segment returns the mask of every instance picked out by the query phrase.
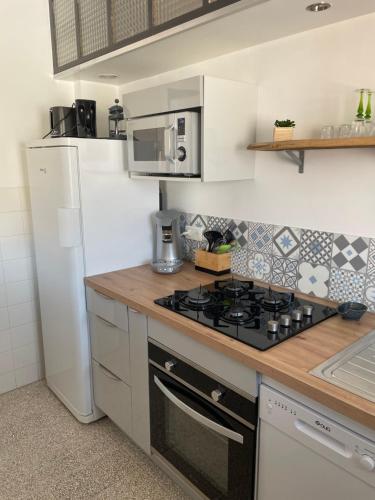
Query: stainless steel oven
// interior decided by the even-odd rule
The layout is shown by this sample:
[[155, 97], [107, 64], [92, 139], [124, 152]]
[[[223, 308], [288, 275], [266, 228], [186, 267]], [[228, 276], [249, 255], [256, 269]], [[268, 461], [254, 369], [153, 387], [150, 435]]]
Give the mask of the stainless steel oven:
[[200, 172], [200, 113], [193, 111], [183, 111], [170, 113], [131, 119], [127, 123], [129, 171], [141, 174], [171, 176], [198, 176]]
[[256, 399], [243, 395], [177, 354], [153, 342], [149, 342], [149, 355], [151, 442], [152, 452], [170, 468], [180, 474], [209, 499], [228, 500], [253, 499], [255, 465], [257, 406]]

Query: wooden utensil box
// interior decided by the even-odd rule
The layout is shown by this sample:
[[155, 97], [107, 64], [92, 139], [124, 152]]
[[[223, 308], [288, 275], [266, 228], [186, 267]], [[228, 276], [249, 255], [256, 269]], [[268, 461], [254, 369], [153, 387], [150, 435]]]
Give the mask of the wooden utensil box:
[[205, 250], [195, 250], [195, 269], [201, 271], [209, 273], [215, 275], [221, 275], [226, 274], [231, 272], [231, 253], [219, 254], [212, 253]]

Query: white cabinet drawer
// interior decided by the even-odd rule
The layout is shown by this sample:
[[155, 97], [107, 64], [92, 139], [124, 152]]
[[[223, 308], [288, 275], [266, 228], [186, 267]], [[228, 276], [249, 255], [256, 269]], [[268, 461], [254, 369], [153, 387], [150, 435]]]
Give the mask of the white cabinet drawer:
[[98, 292], [88, 287], [86, 289], [87, 305], [87, 309], [92, 313], [126, 331], [128, 331], [128, 317], [127, 306], [118, 302], [117, 301]]
[[92, 356], [95, 360], [125, 382], [130, 384], [130, 366], [129, 333], [117, 327], [113, 324], [102, 318], [93, 314], [89, 314]]
[[93, 359], [93, 377], [94, 399], [97, 406], [121, 429], [130, 436], [132, 435], [131, 418], [131, 389], [123, 382], [95, 361]]

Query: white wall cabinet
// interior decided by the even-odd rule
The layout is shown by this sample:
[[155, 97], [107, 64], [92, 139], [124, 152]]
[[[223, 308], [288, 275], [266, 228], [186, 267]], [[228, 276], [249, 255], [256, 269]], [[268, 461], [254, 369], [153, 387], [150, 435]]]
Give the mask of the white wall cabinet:
[[252, 84], [205, 76], [203, 80], [204, 97], [203, 101], [201, 130], [202, 136], [201, 162], [202, 174], [202, 182], [228, 181], [250, 179], [254, 178], [255, 158], [255, 152], [247, 151], [248, 139], [255, 138], [255, 133], [257, 106], [257, 91], [256, 86]]
[[[123, 94], [123, 104], [128, 118], [134, 118], [147, 115], [165, 113], [190, 109], [200, 109], [201, 144], [200, 167], [201, 174], [200, 181], [205, 182], [234, 181], [254, 178], [255, 160], [255, 152], [247, 150], [247, 146], [255, 140], [256, 119], [257, 111], [257, 89], [255, 84], [229, 80], [203, 75], [197, 76], [129, 93]], [[196, 182], [198, 178], [164, 177], [158, 179], [174, 181]], [[130, 174], [135, 178], [143, 177], [138, 174]]]

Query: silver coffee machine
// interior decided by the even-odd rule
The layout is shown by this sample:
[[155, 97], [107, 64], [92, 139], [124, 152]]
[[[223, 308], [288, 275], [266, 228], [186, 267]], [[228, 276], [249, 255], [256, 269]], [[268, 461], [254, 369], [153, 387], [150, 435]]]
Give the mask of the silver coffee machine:
[[180, 233], [179, 218], [180, 213], [175, 210], [163, 210], [153, 214], [153, 237], [154, 239], [152, 267], [155, 272], [165, 274], [170, 274], [178, 272], [182, 266]]

